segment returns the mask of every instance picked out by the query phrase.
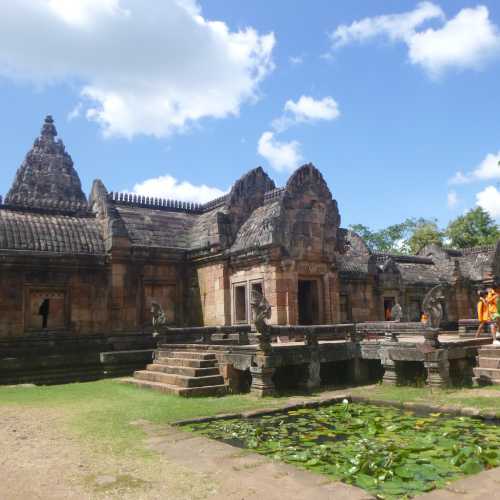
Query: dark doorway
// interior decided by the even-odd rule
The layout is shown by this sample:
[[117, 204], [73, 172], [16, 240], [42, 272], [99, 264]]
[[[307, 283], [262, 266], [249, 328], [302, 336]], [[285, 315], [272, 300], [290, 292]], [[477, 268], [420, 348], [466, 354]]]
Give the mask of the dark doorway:
[[240, 285], [234, 287], [235, 302], [234, 306], [235, 312], [235, 323], [247, 323], [247, 304], [246, 299], [247, 293], [247, 289], [246, 285]]
[[394, 297], [385, 297], [384, 300], [384, 318], [387, 322], [392, 320], [392, 309], [395, 303], [395, 301]]
[[39, 314], [42, 318], [42, 329], [47, 329], [48, 323], [48, 318], [50, 310], [50, 299], [44, 299], [41, 304], [39, 310]]
[[314, 280], [298, 280], [298, 304], [299, 314], [298, 323], [301, 325], [306, 325], [319, 324], [319, 304], [318, 283]]
[[[259, 294], [261, 296], [263, 296], [263, 290], [262, 283], [258, 282], [260, 283], [252, 283], [251, 286], [251, 293], [250, 297], [252, 298], [254, 293], [255, 292]], [[252, 322], [256, 321], [255, 320], [255, 315], [253, 309], [251, 312]]]

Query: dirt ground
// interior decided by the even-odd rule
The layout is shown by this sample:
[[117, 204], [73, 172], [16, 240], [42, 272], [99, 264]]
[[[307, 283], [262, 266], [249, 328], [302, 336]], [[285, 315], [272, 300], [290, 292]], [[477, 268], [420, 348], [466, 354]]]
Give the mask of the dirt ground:
[[216, 487], [209, 477], [168, 462], [160, 455], [153, 460], [135, 459], [131, 457], [113, 457], [95, 453], [68, 432], [60, 409], [56, 412], [38, 409], [1, 407], [0, 412], [0, 496], [1, 500], [74, 499], [201, 499], [209, 497]]
[[[358, 500], [372, 498], [365, 491], [284, 464], [271, 461], [264, 457], [167, 426], [155, 426], [145, 421], [130, 422], [147, 431], [146, 446], [154, 453], [152, 458], [136, 457], [130, 454], [119, 457], [98, 452], [82, 441], [67, 428], [67, 416], [59, 410], [2, 406], [0, 412], [0, 500], [68, 499], [179, 500], [191, 500], [220, 498], [230, 500], [291, 500], [309, 498], [318, 499]], [[460, 499], [500, 498], [500, 468], [454, 482], [445, 490], [432, 492], [421, 498]]]
[[148, 444], [155, 453], [152, 459], [107, 456], [93, 451], [67, 430], [64, 415], [58, 410], [0, 407], [0, 500], [72, 499], [169, 500], [190, 500], [220, 498], [231, 500], [316, 498], [321, 499], [365, 499], [371, 497], [358, 489], [303, 471], [298, 471], [285, 464], [273, 463], [254, 454], [235, 452], [232, 447], [203, 438], [197, 437], [167, 426], [159, 428], [145, 422], [131, 423], [143, 427], [149, 435]]

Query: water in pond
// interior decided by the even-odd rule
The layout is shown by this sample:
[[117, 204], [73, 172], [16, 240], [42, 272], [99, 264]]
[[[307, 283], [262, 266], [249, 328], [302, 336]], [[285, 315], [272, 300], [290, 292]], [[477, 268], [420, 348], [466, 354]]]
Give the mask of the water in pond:
[[405, 498], [443, 486], [448, 482], [463, 475], [472, 474], [500, 465], [500, 427], [467, 417], [449, 417], [438, 414], [419, 416], [392, 408], [350, 403], [337, 404], [310, 409], [302, 409], [250, 419], [217, 420], [188, 426], [191, 430], [236, 446], [247, 448], [262, 454], [315, 471], [363, 488], [381, 498]]

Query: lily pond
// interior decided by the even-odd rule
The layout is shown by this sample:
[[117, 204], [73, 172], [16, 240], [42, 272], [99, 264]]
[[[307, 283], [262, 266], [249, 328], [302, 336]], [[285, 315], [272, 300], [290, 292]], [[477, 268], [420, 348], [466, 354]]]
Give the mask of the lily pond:
[[423, 416], [393, 408], [345, 402], [316, 408], [300, 409], [255, 418], [243, 419], [215, 420], [204, 423], [191, 424], [185, 427], [197, 433], [323, 474], [365, 489], [379, 498], [408, 498], [433, 489], [443, 487], [451, 480], [500, 465], [500, 427], [480, 420], [466, 417], [451, 417], [436, 413]]

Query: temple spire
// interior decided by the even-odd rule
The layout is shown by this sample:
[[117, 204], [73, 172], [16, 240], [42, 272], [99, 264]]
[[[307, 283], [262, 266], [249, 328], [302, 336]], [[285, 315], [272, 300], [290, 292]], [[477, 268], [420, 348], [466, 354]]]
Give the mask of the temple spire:
[[61, 140], [56, 140], [57, 132], [52, 116], [48, 115], [45, 119], [42, 127], [40, 136], [36, 139], [32, 148], [27, 154], [24, 161], [18, 170], [12, 186], [5, 200], [5, 204], [36, 208], [63, 208], [67, 210], [87, 210], [87, 202], [77, 173], [73, 166], [73, 162], [70, 155], [65, 151], [64, 145]]
[[54, 142], [57, 135], [57, 131], [55, 125], [54, 126], [54, 121], [51, 115], [47, 115], [41, 130], [41, 138], [44, 139]]

